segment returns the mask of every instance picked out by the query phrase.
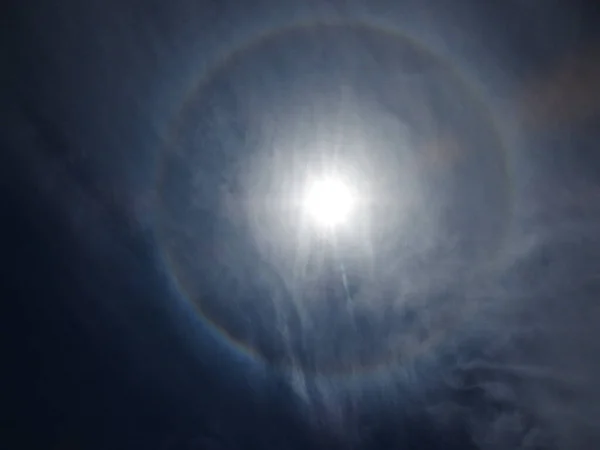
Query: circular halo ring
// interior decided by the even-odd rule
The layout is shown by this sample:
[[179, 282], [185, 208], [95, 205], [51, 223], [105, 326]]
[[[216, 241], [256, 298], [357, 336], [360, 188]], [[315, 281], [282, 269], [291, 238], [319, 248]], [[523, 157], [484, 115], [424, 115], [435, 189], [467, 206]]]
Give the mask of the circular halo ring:
[[[160, 220], [164, 200], [162, 194], [165, 167], [164, 160], [165, 152], [171, 152], [179, 138], [180, 124], [186, 116], [188, 110], [202, 98], [203, 92], [215, 77], [222, 73], [238, 59], [267, 43], [293, 32], [308, 31], [315, 27], [354, 29], [360, 29], [382, 34], [394, 39], [433, 60], [451, 72], [455, 79], [461, 81], [461, 85], [471, 101], [475, 102], [477, 109], [486, 115], [485, 121], [492, 126], [497, 142], [495, 146], [503, 153], [504, 167], [501, 168], [507, 181], [507, 215], [504, 227], [507, 233], [512, 223], [513, 183], [511, 183], [511, 163], [501, 135], [488, 108], [483, 102], [475, 87], [466, 80], [464, 75], [448, 59], [442, 59], [418, 41], [394, 28], [365, 21], [353, 20], [306, 20], [291, 23], [282, 27], [271, 29], [256, 35], [251, 39], [235, 47], [227, 53], [220, 55], [187, 91], [167, 134], [166, 147], [159, 159], [157, 166], [157, 183], [159, 224], [157, 228], [157, 241], [169, 274], [173, 278], [178, 291], [190, 301], [185, 285], [180, 278], [171, 254], [163, 245], [165, 237], [161, 229]], [[257, 349], [236, 338], [226, 329], [212, 320], [196, 303], [192, 302], [205, 323], [228, 342], [232, 349], [251, 356], [259, 362], [266, 363]], [[381, 374], [399, 363], [391, 357], [368, 366], [355, 370], [350, 373], [334, 369], [314, 374], [328, 379], [340, 377], [345, 378], [350, 375], [354, 378]], [[411, 360], [431, 348], [431, 344], [406, 357]], [[434, 345], [441, 344], [445, 336], [437, 336]], [[295, 370], [293, 366], [280, 368], [284, 370]], [[497, 247], [501, 247], [503, 239], [498, 239]], [[454, 324], [453, 329], [457, 329], [460, 324]]]

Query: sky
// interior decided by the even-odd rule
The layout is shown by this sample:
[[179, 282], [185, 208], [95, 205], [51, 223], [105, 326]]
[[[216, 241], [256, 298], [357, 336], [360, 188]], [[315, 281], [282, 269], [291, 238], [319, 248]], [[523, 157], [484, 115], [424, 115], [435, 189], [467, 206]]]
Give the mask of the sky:
[[[0, 444], [3, 448], [104, 449], [555, 449], [587, 450], [600, 444], [598, 304], [600, 161], [597, 157], [600, 57], [594, 9], [585, 2], [511, 0], [503, 2], [413, 0], [291, 1], [62, 1], [21, 0], [2, 4], [0, 195], [4, 209], [0, 248], [4, 259], [0, 299]], [[322, 176], [340, 176], [351, 187], [358, 205], [347, 222], [334, 229], [319, 228], [301, 207], [306, 185]]]

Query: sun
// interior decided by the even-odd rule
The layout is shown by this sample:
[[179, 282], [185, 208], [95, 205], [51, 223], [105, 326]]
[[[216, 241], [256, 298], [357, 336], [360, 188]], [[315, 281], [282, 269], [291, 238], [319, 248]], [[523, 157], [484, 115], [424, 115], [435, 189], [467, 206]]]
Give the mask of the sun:
[[356, 199], [352, 187], [340, 177], [335, 175], [327, 175], [311, 180], [307, 185], [303, 200], [303, 211], [314, 224], [323, 229], [332, 230], [348, 222], [356, 206]]

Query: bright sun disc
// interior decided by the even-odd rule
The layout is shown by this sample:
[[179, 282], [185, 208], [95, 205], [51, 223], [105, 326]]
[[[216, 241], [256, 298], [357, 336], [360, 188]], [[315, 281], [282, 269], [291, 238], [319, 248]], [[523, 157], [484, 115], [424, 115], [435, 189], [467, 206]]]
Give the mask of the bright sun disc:
[[334, 176], [330, 176], [315, 180], [309, 185], [304, 198], [304, 209], [306, 214], [318, 225], [325, 228], [332, 228], [342, 224], [347, 221], [355, 206], [355, 198], [349, 186], [340, 179]]

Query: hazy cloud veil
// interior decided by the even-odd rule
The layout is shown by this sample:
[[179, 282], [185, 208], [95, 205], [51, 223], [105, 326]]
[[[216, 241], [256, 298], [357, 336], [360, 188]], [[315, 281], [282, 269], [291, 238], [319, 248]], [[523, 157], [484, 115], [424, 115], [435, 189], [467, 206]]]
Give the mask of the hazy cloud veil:
[[[579, 178], [577, 162], [560, 180], [549, 155], [565, 153], [565, 147], [539, 139], [540, 120], [531, 121], [544, 93], [508, 100], [493, 120], [473, 91], [464, 86], [452, 69], [402, 37], [364, 26], [308, 24], [266, 36], [225, 62], [195, 94], [178, 128], [173, 152], [166, 158], [163, 191], [168, 197], [163, 233], [172, 237], [168, 252], [190, 299], [201, 299], [208, 283], [216, 286], [211, 296], [228, 299], [229, 304], [200, 301], [200, 307], [232, 340], [240, 342], [282, 373], [297, 394], [308, 421], [321, 432], [330, 432], [349, 445], [367, 444], [382, 433], [399, 438], [430, 428], [449, 435], [460, 430], [480, 449], [592, 448], [598, 445], [598, 358], [596, 280], [598, 260], [595, 224], [598, 218], [594, 180]], [[335, 260], [285, 208], [286, 178], [300, 180], [305, 168], [328, 152], [369, 173], [385, 196], [353, 235], [341, 237], [336, 257], [345, 260], [353, 301], [345, 301]], [[214, 230], [203, 234], [193, 225], [196, 208], [208, 208], [201, 197], [221, 199]], [[205, 251], [209, 235], [215, 258], [200, 269], [193, 251]], [[219, 176], [209, 167], [218, 159], [230, 169]], [[516, 131], [507, 139], [498, 128], [509, 123]], [[186, 169], [201, 167], [184, 187]], [[211, 149], [213, 157], [190, 151], [199, 146]], [[395, 425], [417, 421], [414, 428]], [[535, 156], [549, 146], [544, 157]]]

